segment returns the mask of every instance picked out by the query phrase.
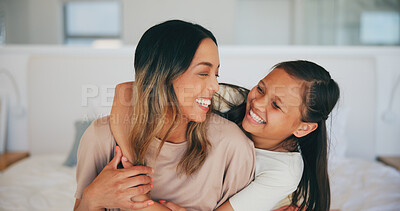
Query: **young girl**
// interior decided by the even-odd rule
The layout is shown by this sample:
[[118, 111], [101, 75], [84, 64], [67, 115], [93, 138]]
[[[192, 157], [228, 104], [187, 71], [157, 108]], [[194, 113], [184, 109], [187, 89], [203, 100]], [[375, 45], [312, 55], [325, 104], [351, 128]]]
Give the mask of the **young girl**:
[[[282, 199], [291, 194], [291, 205], [301, 210], [315, 210], [322, 211], [329, 210], [330, 200], [330, 190], [327, 169], [327, 142], [325, 121], [339, 98], [339, 89], [337, 84], [326, 70], [317, 64], [307, 61], [290, 61], [280, 63], [274, 66], [273, 71], [263, 79], [249, 92], [243, 88], [228, 85], [225, 89], [234, 89], [239, 96], [220, 95], [214, 98], [216, 102], [220, 102], [215, 112], [235, 122], [242, 120], [240, 125], [254, 143], [256, 152], [256, 173], [254, 181], [244, 189], [236, 194], [216, 210], [271, 210]], [[172, 210], [183, 209], [174, 203], [161, 201]], [[123, 113], [123, 109], [114, 109], [112, 113]], [[246, 94], [248, 99], [241, 103], [231, 101], [240, 101], [241, 97], [245, 99]], [[117, 142], [123, 142], [123, 138]]]
[[[136, 103], [132, 112], [132, 120], [128, 149], [136, 165], [147, 165], [154, 168], [152, 196], [156, 198], [165, 196], [185, 207], [195, 210], [212, 210], [219, 206], [231, 196], [246, 186], [251, 180], [254, 169], [254, 156], [253, 145], [235, 124], [210, 112], [211, 97], [219, 88], [217, 80], [219, 64], [217, 44], [213, 34], [201, 26], [182, 21], [175, 20], [162, 23], [152, 27], [144, 33], [137, 46], [134, 60], [136, 85], [134, 91]], [[141, 199], [140, 193], [148, 192], [151, 180], [146, 174], [151, 173], [135, 166], [124, 169], [116, 169], [121, 155], [114, 139], [117, 135], [110, 130], [110, 124], [119, 120], [114, 116], [111, 120], [107, 117], [95, 120], [82, 137], [78, 151], [76, 204], [75, 210], [86, 210], [110, 208], [122, 208], [127, 209], [144, 207], [151, 204], [151, 200], [138, 204], [131, 201], [132, 195], [134, 201]], [[117, 152], [114, 157], [115, 148]]]

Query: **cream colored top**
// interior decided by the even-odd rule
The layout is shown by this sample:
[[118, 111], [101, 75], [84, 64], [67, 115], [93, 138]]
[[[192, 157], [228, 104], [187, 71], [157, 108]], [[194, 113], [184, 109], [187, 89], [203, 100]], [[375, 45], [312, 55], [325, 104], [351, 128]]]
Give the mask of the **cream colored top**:
[[[151, 193], [153, 200], [159, 200], [161, 199], [174, 202], [190, 210], [213, 210], [219, 206], [250, 183], [253, 177], [255, 168], [255, 155], [253, 142], [247, 138], [237, 125], [215, 114], [211, 114], [207, 131], [207, 135], [211, 143], [212, 147], [206, 160], [200, 170], [191, 176], [177, 176], [176, 167], [187, 146], [187, 142], [176, 144], [167, 142], [164, 144], [157, 160], [155, 160], [155, 156], [160, 140], [155, 139], [146, 155], [147, 164], [155, 169], [155, 173], [152, 175], [154, 187]], [[112, 158], [114, 154], [115, 144], [116, 143], [111, 133], [108, 116], [94, 121], [84, 134], [81, 140], [78, 152], [78, 159], [76, 173], [77, 183], [76, 198], [81, 198], [84, 188], [90, 184]]]
[[256, 165], [255, 180], [248, 186], [240, 192], [235, 195], [229, 200], [235, 211], [247, 210], [256, 211], [274, 210], [284, 205], [288, 205], [287, 196], [293, 193], [297, 188], [302, 176], [304, 166], [302, 157], [299, 152], [278, 152], [261, 149], [255, 149], [256, 155]]

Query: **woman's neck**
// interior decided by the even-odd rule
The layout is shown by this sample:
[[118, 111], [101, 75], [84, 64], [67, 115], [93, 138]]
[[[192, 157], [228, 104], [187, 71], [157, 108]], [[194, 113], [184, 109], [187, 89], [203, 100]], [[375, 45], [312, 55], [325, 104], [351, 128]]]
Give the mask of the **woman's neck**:
[[[186, 141], [186, 133], [189, 121], [185, 120], [186, 119], [181, 119], [178, 124], [176, 128], [170, 131], [170, 132], [166, 138], [167, 143], [168, 142], [175, 143], [181, 143], [185, 141]], [[158, 137], [160, 139], [165, 136], [169, 128], [171, 127], [172, 123], [170, 124], [165, 124], [162, 130], [162, 131]]]

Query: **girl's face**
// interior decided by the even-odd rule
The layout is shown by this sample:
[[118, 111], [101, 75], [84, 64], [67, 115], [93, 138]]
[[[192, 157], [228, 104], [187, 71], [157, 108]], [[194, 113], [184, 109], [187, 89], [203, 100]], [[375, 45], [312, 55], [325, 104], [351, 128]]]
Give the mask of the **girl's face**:
[[219, 68], [219, 61], [218, 48], [211, 38], [207, 38], [202, 40], [198, 48], [188, 69], [183, 74], [173, 81], [173, 86], [182, 112], [183, 118], [189, 121], [201, 122], [205, 121], [207, 112], [211, 103], [211, 99], [214, 93], [218, 91], [219, 87], [217, 79]]
[[248, 96], [245, 117], [242, 123], [243, 129], [252, 134], [251, 135], [256, 147], [259, 148], [267, 149], [275, 146], [288, 137], [293, 134], [297, 136], [299, 127], [302, 127], [301, 114], [301, 110], [302, 100], [301, 96], [302, 86], [302, 81], [294, 78], [288, 74], [282, 69], [276, 68], [263, 79], [251, 90]]

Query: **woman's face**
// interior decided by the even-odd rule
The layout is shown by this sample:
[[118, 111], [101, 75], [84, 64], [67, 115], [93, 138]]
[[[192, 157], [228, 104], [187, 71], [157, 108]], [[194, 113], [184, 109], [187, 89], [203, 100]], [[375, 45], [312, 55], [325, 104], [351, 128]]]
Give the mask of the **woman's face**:
[[278, 144], [283, 140], [295, 133], [301, 123], [301, 113], [300, 111], [302, 103], [301, 93], [302, 87], [302, 81], [294, 78], [288, 74], [282, 69], [276, 68], [263, 79], [251, 90], [248, 96], [245, 117], [242, 123], [243, 128], [251, 134], [256, 147], [267, 149]]
[[183, 118], [189, 121], [201, 122], [205, 121], [207, 112], [211, 103], [211, 99], [214, 93], [218, 91], [219, 87], [217, 79], [219, 68], [219, 61], [218, 48], [211, 38], [207, 38], [202, 40], [198, 48], [188, 69], [183, 74], [173, 81], [173, 86], [182, 112]]

